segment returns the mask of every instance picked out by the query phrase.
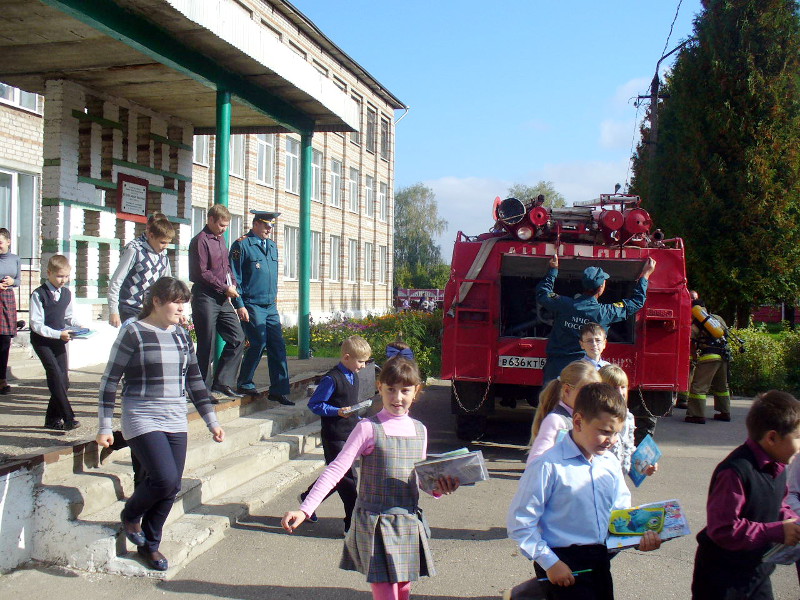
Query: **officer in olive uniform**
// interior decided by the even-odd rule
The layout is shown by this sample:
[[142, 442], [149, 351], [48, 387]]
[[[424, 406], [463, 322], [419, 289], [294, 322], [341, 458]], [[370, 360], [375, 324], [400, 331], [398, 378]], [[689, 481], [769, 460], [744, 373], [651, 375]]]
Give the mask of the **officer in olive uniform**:
[[275, 219], [281, 213], [251, 210], [254, 216], [251, 230], [232, 244], [229, 255], [231, 269], [240, 291], [240, 296], [232, 300], [250, 345], [243, 359], [238, 379], [238, 392], [253, 395], [258, 394], [252, 379], [266, 348], [270, 382], [268, 398], [285, 405], [294, 405], [288, 398], [290, 387], [285, 345], [277, 308], [278, 251], [276, 243], [269, 238]]

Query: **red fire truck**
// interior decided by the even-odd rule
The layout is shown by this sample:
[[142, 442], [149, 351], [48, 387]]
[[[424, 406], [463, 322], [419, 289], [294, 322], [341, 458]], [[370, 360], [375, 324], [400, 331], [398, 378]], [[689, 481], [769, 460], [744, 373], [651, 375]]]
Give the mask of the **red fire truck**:
[[651, 216], [640, 207], [640, 197], [626, 194], [602, 194], [599, 200], [567, 208], [546, 209], [543, 196], [526, 202], [514, 198], [496, 199], [494, 208], [495, 226], [488, 232], [471, 238], [459, 231], [454, 247], [451, 277], [445, 289], [442, 356], [442, 378], [451, 380], [451, 409], [456, 416], [457, 434], [463, 439], [476, 439], [484, 433], [488, 415], [494, 412], [496, 403], [514, 408], [520, 401], [535, 406], [541, 389], [547, 341], [552, 325], [552, 316], [536, 302], [535, 288], [548, 271], [550, 258], [559, 253], [559, 271], [554, 292], [570, 296], [581, 293], [581, 274], [587, 266], [598, 266], [611, 275], [601, 302], [615, 302], [629, 296], [648, 256], [657, 260], [643, 309], [627, 320], [610, 326], [604, 358], [622, 367], [628, 374], [630, 394], [641, 394], [646, 406], [657, 417], [670, 409], [674, 393], [687, 388], [689, 366], [691, 309], [686, 280], [683, 244], [680, 238], [666, 240], [659, 230], [652, 231]]

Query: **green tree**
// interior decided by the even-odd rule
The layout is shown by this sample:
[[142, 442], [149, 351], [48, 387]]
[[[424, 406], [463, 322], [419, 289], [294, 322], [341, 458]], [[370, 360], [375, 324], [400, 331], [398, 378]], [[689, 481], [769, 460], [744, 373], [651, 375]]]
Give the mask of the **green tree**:
[[446, 229], [447, 222], [439, 216], [435, 195], [431, 189], [420, 182], [411, 186], [399, 189], [395, 195], [395, 224], [394, 249], [395, 282], [398, 287], [411, 288], [443, 288], [449, 276], [449, 268], [443, 261], [440, 249], [434, 239]]
[[540, 195], [544, 195], [545, 199], [544, 207], [553, 208], [558, 208], [566, 206], [566, 201], [562, 194], [556, 191], [552, 182], [548, 181], [539, 181], [536, 185], [532, 186], [526, 184], [518, 183], [513, 184], [508, 190], [508, 197], [513, 197], [523, 201], [536, 198]]
[[754, 305], [796, 297], [800, 288], [800, 92], [800, 19], [796, 0], [704, 0], [704, 10], [694, 21], [694, 40], [680, 52], [663, 94], [666, 98], [659, 104], [658, 143], [652, 164], [645, 137], [634, 158], [634, 190], [647, 196], [647, 208], [668, 237], [679, 236], [686, 240], [688, 278], [714, 311], [744, 326]]

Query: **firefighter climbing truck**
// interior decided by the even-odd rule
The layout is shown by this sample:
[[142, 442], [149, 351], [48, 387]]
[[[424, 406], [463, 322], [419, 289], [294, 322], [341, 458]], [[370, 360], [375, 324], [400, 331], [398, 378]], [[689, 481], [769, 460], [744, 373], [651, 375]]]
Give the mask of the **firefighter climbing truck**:
[[552, 326], [552, 316], [536, 302], [535, 288], [548, 271], [550, 258], [557, 252], [559, 256], [559, 271], [554, 292], [571, 297], [581, 292], [581, 274], [587, 266], [599, 266], [610, 275], [601, 302], [616, 302], [630, 296], [647, 257], [657, 260], [643, 309], [623, 322], [612, 324], [608, 330], [608, 344], [602, 357], [623, 368], [629, 379], [629, 394], [641, 394], [645, 404], [656, 417], [670, 409], [675, 392], [687, 389], [689, 367], [691, 304], [686, 284], [683, 240], [665, 238], [659, 230], [652, 230], [652, 221], [637, 195], [603, 193], [598, 200], [566, 208], [545, 208], [543, 196], [527, 201], [496, 198], [493, 211], [495, 224], [489, 232], [472, 237], [459, 232], [453, 250], [451, 277], [445, 289], [442, 355], [442, 378], [451, 380], [451, 408], [456, 417], [457, 435], [463, 439], [478, 439], [485, 431], [488, 415], [495, 411], [496, 403], [512, 408], [523, 402], [535, 406], [541, 389], [547, 340]]

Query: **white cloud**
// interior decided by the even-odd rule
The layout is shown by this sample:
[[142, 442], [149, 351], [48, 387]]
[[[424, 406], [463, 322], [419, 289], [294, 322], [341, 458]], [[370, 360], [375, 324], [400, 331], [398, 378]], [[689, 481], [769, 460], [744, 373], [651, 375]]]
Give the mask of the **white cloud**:
[[630, 80], [623, 84], [617, 87], [611, 103], [612, 107], [618, 110], [631, 110], [634, 106], [634, 100], [638, 95], [649, 93], [650, 83], [650, 79], [644, 78], [636, 78]]
[[[634, 134], [634, 127], [637, 127], [633, 119], [623, 120], [606, 119], [600, 123], [600, 147], [608, 149], [622, 149], [629, 150], [631, 146], [631, 141]], [[638, 130], [636, 133], [638, 137]]]

